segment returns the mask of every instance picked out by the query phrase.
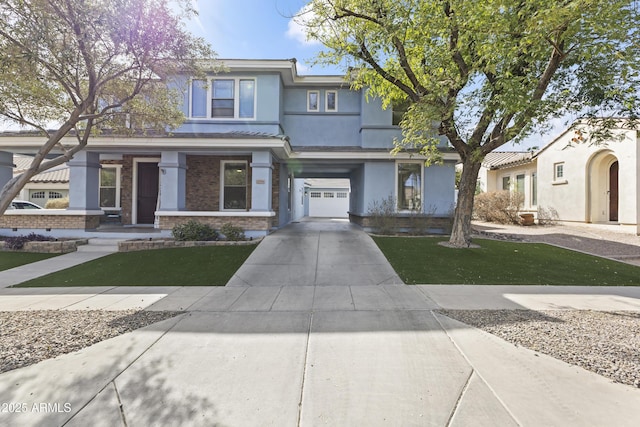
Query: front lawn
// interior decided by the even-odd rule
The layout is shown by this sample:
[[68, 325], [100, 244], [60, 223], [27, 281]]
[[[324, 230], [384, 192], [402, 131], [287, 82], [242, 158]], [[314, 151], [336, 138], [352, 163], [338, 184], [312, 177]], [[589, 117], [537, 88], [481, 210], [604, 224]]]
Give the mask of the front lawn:
[[452, 249], [437, 244], [445, 238], [373, 237], [375, 241], [400, 277], [406, 284], [466, 284], [503, 285], [640, 285], [640, 267], [584, 254], [544, 244], [532, 243], [518, 243], [490, 240], [473, 239], [482, 248], [476, 249]]
[[243, 245], [241, 246], [213, 246], [182, 248], [173, 248], [122, 253], [117, 253], [64, 270], [31, 280], [20, 284], [15, 287], [99, 286], [196, 286], [225, 285], [254, 249], [257, 245]]
[[50, 254], [34, 253], [16, 252], [12, 252], [0, 251], [0, 271], [8, 270], [12, 268], [46, 259], [60, 255], [61, 254]]

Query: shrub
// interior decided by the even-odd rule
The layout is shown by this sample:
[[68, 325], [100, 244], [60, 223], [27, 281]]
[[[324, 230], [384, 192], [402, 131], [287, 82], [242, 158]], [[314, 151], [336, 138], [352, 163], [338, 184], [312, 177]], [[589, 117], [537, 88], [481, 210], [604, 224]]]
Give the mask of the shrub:
[[559, 219], [558, 211], [552, 207], [546, 208], [540, 206], [537, 213], [538, 225], [555, 225]]
[[394, 233], [396, 228], [396, 220], [395, 200], [391, 195], [386, 198], [381, 200], [376, 200], [371, 203], [369, 207], [368, 213], [371, 223], [372, 230], [376, 233], [385, 235]]
[[4, 248], [11, 250], [19, 250], [23, 248], [25, 243], [32, 241], [51, 241], [55, 239], [47, 236], [31, 233], [30, 234], [11, 237], [6, 238], [4, 244]]
[[416, 235], [416, 236], [429, 234], [430, 230], [433, 226], [433, 220], [437, 209], [434, 205], [430, 205], [426, 212], [422, 213], [418, 211], [411, 211], [409, 215], [408, 233], [411, 235]]
[[220, 234], [208, 224], [202, 224], [194, 220], [189, 220], [188, 222], [174, 226], [172, 230], [172, 234], [175, 240], [180, 241], [207, 241], [218, 240]]
[[479, 220], [504, 224], [512, 223], [517, 225], [520, 221], [519, 215], [519, 210], [524, 198], [523, 194], [517, 192], [501, 191], [482, 193], [475, 197], [473, 214], [474, 218]]
[[54, 199], [50, 199], [46, 202], [45, 206], [45, 209], [65, 209], [69, 207], [69, 198], [67, 197], [65, 198]]
[[237, 241], [246, 240], [245, 234], [243, 229], [230, 223], [225, 223], [221, 228], [221, 233], [225, 236], [226, 240], [233, 241]]

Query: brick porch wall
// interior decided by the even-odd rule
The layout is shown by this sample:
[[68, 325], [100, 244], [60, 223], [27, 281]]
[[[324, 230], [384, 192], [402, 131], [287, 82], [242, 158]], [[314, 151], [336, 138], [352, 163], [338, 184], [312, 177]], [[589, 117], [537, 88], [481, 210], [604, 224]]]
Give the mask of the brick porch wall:
[[101, 215], [91, 215], [73, 214], [69, 215], [63, 214], [55, 214], [51, 215], [45, 214], [16, 214], [12, 215], [11, 213], [0, 216], [0, 228], [35, 229], [81, 229], [88, 230], [97, 228], [99, 224]]
[[190, 155], [185, 159], [187, 160], [186, 183], [186, 210], [191, 211], [219, 211], [220, 204], [221, 164], [222, 161], [246, 161], [248, 169], [247, 210], [251, 210], [251, 183], [252, 177], [250, 165], [251, 161], [251, 156], [196, 156]]
[[231, 223], [244, 229], [244, 230], [267, 231], [271, 228], [271, 221], [272, 217], [249, 217], [227, 216], [195, 216], [191, 217], [187, 216], [160, 216], [160, 229], [168, 230], [172, 229], [175, 225], [187, 223], [190, 220], [194, 220], [200, 223], [210, 225], [215, 229], [219, 230], [224, 223]]

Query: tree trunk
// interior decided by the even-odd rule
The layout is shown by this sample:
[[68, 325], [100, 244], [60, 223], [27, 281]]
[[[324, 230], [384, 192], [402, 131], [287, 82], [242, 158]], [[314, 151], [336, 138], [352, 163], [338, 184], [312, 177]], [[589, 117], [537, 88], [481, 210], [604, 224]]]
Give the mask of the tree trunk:
[[454, 219], [451, 236], [449, 242], [450, 246], [461, 248], [470, 246], [471, 242], [471, 220], [477, 179], [481, 164], [482, 159], [475, 160], [468, 156], [463, 163], [463, 168], [459, 185], [457, 203], [454, 215]]

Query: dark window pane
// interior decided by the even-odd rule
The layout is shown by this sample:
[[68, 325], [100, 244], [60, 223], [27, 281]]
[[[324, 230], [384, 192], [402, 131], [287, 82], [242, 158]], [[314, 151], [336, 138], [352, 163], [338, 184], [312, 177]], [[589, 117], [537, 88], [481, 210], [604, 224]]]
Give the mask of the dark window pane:
[[116, 207], [116, 188], [100, 188], [100, 207]]
[[224, 209], [246, 209], [246, 187], [224, 187]]

